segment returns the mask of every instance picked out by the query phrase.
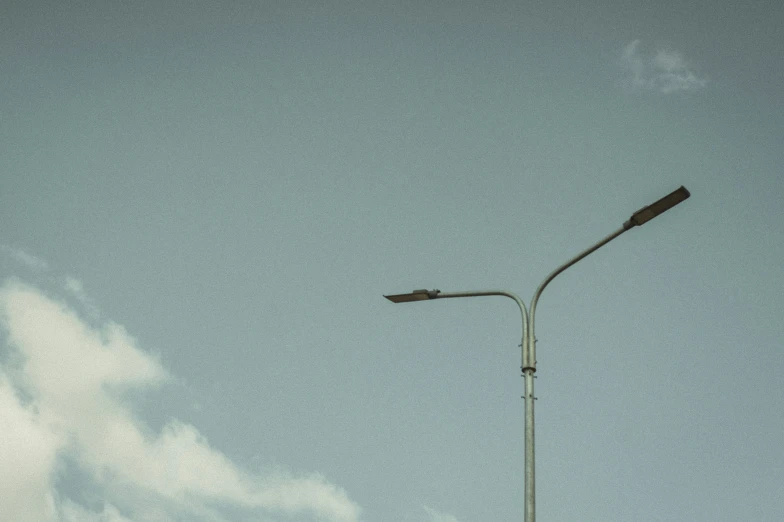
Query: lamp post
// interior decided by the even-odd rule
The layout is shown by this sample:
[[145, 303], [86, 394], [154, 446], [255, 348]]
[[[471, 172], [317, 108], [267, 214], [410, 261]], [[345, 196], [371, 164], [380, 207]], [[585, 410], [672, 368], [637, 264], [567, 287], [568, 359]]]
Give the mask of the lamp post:
[[635, 212], [620, 228], [560, 266], [548, 275], [536, 290], [532, 299], [529, 313], [521, 299], [513, 293], [501, 291], [442, 292], [438, 290], [415, 290], [411, 293], [383, 296], [394, 303], [401, 303], [448, 298], [486, 296], [505, 296], [514, 299], [520, 308], [522, 317], [521, 368], [525, 381], [525, 432], [524, 522], [535, 522], [535, 465], [534, 442], [534, 374], [536, 370], [535, 310], [538, 300], [546, 286], [557, 276], [568, 268], [632, 228], [643, 224], [680, 203], [691, 196], [686, 187], [682, 186], [670, 194]]

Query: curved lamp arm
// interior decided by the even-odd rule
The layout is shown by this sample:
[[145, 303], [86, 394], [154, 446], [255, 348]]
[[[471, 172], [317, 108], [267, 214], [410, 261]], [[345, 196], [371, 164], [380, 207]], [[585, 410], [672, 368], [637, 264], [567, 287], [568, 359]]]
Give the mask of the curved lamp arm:
[[439, 290], [423, 290], [415, 290], [408, 294], [387, 295], [383, 296], [394, 303], [412, 302], [445, 298], [475, 297], [490, 296], [503, 296], [513, 299], [517, 304], [520, 310], [522, 319], [522, 329], [521, 352], [522, 368], [528, 365], [528, 355], [527, 344], [529, 325], [528, 313], [524, 303], [516, 294], [509, 292], [497, 290], [453, 292], [442, 292]]
[[528, 332], [529, 357], [528, 361], [531, 369], [536, 372], [535, 312], [538, 300], [545, 287], [557, 276], [565, 270], [628, 230], [636, 226], [640, 226], [690, 197], [690, 192], [682, 185], [674, 191], [653, 203], [637, 211], [624, 223], [622, 227], [568, 261], [549, 274], [536, 290], [530, 306], [530, 322]]
[[530, 323], [528, 331], [529, 338], [528, 342], [529, 348], [529, 367], [536, 372], [536, 344], [534, 328], [534, 319], [537, 302], [542, 292], [549, 283], [557, 276], [568, 268], [611, 241], [629, 229], [624, 227], [612, 233], [591, 247], [585, 250], [562, 265], [549, 274], [537, 289], [532, 300], [530, 308]]

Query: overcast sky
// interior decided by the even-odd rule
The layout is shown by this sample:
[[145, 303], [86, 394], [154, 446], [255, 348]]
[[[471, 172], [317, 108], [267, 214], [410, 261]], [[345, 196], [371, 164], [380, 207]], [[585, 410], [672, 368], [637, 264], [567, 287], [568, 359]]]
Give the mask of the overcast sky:
[[684, 184], [693, 197], [642, 227], [633, 229], [564, 273], [545, 291], [537, 312], [537, 508], [540, 521], [780, 521], [784, 515], [784, 320], [784, 145], [784, 3], [777, 1], [580, 2], [462, 1], [23, 1], [3, 0], [0, 14], [0, 520], [20, 522], [507, 522], [523, 520], [523, 412], [519, 312], [508, 298], [476, 298], [393, 305], [381, 295], [431, 287], [447, 291], [498, 289], [519, 293], [526, 302], [548, 272], [614, 230], [635, 211]]

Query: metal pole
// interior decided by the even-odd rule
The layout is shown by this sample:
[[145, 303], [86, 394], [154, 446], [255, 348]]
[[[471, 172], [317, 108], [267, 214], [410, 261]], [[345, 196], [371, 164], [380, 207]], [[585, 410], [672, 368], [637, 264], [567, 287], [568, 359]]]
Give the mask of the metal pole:
[[[535, 464], [534, 441], [534, 376], [535, 368], [530, 365], [523, 367], [523, 373], [525, 381], [525, 409], [524, 430], [525, 434], [524, 487], [524, 522], [535, 522]], [[531, 364], [535, 365], [535, 360], [531, 355], [530, 327], [531, 325], [529, 318], [529, 339], [526, 343], [529, 352], [528, 359]]]

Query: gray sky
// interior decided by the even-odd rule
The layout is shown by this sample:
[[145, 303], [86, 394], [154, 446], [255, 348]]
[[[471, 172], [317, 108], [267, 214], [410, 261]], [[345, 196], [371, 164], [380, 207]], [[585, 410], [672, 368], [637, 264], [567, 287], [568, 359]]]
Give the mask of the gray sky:
[[537, 315], [537, 508], [540, 521], [779, 521], [784, 513], [784, 400], [781, 395], [784, 228], [784, 93], [784, 4], [723, 2], [409, 2], [5, 1], [0, 8], [0, 243], [2, 344], [0, 350], [0, 519], [22, 522], [220, 521], [307, 522], [469, 522], [522, 520], [522, 416], [518, 313], [512, 301], [484, 297], [392, 306], [381, 295], [419, 288], [509, 290], [528, 299], [552, 269], [620, 226], [632, 212], [685, 184], [693, 198], [642, 227], [632, 230], [557, 278], [541, 299]]

